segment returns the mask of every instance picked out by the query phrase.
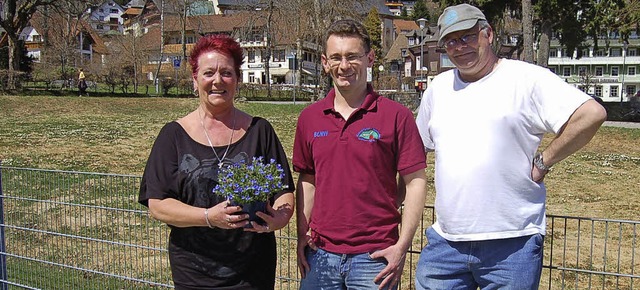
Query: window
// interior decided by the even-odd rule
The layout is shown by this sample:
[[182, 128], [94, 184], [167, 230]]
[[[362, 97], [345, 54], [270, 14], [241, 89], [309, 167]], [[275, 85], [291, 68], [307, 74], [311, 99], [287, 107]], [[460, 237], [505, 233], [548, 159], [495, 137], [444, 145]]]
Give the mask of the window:
[[554, 58], [558, 56], [558, 54], [557, 56], [558, 50], [556, 49], [550, 49], [549, 52], [549, 56], [550, 58]]
[[619, 76], [619, 67], [615, 66], [611, 67], [611, 76]]
[[[255, 50], [248, 50], [248, 61], [249, 63], [253, 63], [255, 62], [256, 54]], [[253, 82], [254, 81], [250, 80], [249, 82]], [[251, 78], [251, 76], [249, 77]]]
[[617, 85], [614, 85], [610, 86], [610, 97], [618, 97], [619, 94], [618, 93], [619, 87]]
[[557, 72], [556, 67], [549, 67], [548, 69], [555, 74], [557, 74]]
[[195, 43], [195, 40], [193, 36], [190, 36], [186, 37], [186, 43]]
[[97, 24], [96, 27], [96, 29], [100, 30], [104, 29], [102, 24]]
[[254, 83], [255, 81], [255, 77], [254, 72], [249, 72], [248, 77], [249, 75], [249, 79], [248, 82], [250, 83]]
[[582, 66], [578, 67], [578, 75], [581, 76], [585, 76], [587, 72], [587, 70], [585, 66]]
[[112, 24], [119, 24], [119, 18], [112, 17], [109, 19], [109, 23]]
[[455, 67], [451, 60], [449, 59], [448, 55], [444, 54], [440, 54], [440, 61], [441, 67]]
[[564, 67], [563, 70], [563, 76], [567, 76], [565, 77], [571, 76], [571, 68], [569, 67]]
[[595, 86], [594, 92], [595, 96], [599, 97], [603, 97], [602, 96], [603, 87], [599, 85], [597, 86]]
[[622, 56], [621, 51], [623, 50], [620, 48], [611, 48], [610, 56], [613, 57], [618, 57]]
[[118, 13], [118, 10], [116, 9], [112, 9], [111, 8], [110, 13]]
[[627, 51], [627, 56], [637, 56], [637, 49], [635, 48], [628, 48]]
[[603, 76], [603, 67], [595, 67], [595, 76]]
[[594, 54], [596, 55], [593, 55], [599, 57], [603, 57], [605, 56], [605, 52], [604, 49], [601, 49], [597, 50]]
[[42, 39], [41, 35], [33, 35], [32, 37], [32, 41], [37, 42], [41, 42], [42, 40]]
[[274, 51], [273, 52], [273, 62], [284, 62], [285, 60], [285, 51], [283, 50], [276, 50]]
[[627, 96], [632, 95], [636, 92], [636, 88], [635, 85], [630, 85], [626, 86], [626, 94]]
[[587, 47], [586, 49], [582, 49], [582, 55], [583, 57], [587, 57], [591, 56], [589, 54], [589, 50]]
[[629, 65], [627, 74], [630, 76], [632, 76], [636, 74], [636, 67], [634, 66], [630, 66]]

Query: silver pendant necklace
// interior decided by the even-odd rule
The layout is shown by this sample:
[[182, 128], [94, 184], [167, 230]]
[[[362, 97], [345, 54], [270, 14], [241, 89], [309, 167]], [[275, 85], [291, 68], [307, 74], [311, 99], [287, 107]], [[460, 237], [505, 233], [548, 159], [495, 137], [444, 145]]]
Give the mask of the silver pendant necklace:
[[215, 150], [213, 145], [207, 132], [207, 130], [204, 124], [204, 116], [201, 116], [200, 109], [199, 107], [198, 112], [201, 120], [201, 124], [204, 131], [205, 136], [209, 144], [209, 145], [218, 161], [218, 168], [222, 168], [223, 164], [223, 162], [229, 150], [230, 146], [232, 142], [235, 131], [236, 117], [236, 111], [234, 107], [234, 109], [232, 125], [231, 130], [232, 130], [230, 139], [228, 144], [222, 156], [222, 158], [219, 157]]

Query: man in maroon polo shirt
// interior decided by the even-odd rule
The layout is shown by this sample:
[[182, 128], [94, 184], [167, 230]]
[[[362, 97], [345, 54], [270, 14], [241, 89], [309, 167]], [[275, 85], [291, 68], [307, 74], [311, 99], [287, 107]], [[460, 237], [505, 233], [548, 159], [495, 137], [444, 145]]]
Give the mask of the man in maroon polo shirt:
[[[405, 257], [422, 214], [426, 195], [425, 158], [424, 149], [411, 111], [402, 105], [378, 95], [366, 81], [367, 68], [373, 65], [375, 57], [367, 32], [361, 24], [352, 20], [340, 20], [330, 25], [325, 40], [325, 52], [322, 56], [323, 67], [333, 80], [333, 88], [325, 98], [303, 110], [298, 120], [294, 145], [293, 162], [294, 170], [300, 173], [297, 191], [298, 264], [302, 277], [300, 289], [395, 289], [402, 273]], [[401, 198], [399, 192], [406, 192], [403, 214], [398, 213], [397, 203]], [[398, 190], [397, 172], [407, 186]]]

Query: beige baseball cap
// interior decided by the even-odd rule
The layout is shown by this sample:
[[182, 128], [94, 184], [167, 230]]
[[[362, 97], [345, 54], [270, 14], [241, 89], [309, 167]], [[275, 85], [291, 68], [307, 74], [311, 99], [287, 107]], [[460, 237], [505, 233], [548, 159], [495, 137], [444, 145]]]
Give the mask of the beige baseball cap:
[[477, 7], [467, 4], [461, 4], [454, 6], [450, 6], [445, 9], [438, 20], [438, 27], [440, 34], [438, 42], [438, 46], [442, 46], [444, 37], [449, 34], [455, 32], [469, 29], [476, 25], [479, 20], [486, 20], [485, 16]]

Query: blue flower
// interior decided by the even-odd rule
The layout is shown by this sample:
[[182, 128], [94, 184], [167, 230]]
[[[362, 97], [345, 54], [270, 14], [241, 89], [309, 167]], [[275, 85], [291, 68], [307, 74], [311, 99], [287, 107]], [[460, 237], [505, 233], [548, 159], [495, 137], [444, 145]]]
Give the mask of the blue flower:
[[228, 199], [238, 203], [245, 203], [253, 201], [265, 201], [278, 192], [288, 187], [282, 184], [284, 178], [284, 170], [280, 164], [276, 163], [276, 159], [270, 159], [269, 163], [265, 163], [263, 157], [254, 157], [248, 164], [243, 163], [233, 164], [220, 169], [218, 183], [213, 190], [214, 194], [227, 197]]

